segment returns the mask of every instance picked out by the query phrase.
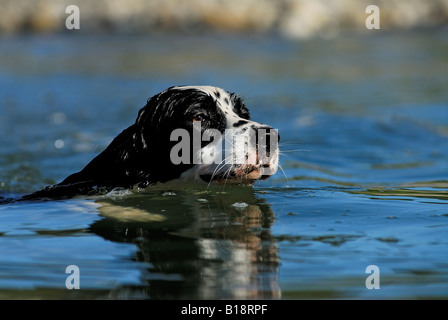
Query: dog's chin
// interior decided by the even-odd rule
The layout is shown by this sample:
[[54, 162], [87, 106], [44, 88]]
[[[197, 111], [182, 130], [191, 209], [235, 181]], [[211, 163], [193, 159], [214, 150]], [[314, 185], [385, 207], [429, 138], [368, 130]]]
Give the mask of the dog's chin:
[[214, 182], [219, 184], [223, 183], [228, 184], [253, 185], [256, 180], [265, 180], [272, 176], [276, 172], [267, 166], [253, 165], [243, 165], [241, 166], [228, 166], [227, 169], [223, 168], [216, 170], [216, 167], [212, 172], [211, 168], [207, 168], [203, 170], [199, 174], [201, 179], [206, 182]]

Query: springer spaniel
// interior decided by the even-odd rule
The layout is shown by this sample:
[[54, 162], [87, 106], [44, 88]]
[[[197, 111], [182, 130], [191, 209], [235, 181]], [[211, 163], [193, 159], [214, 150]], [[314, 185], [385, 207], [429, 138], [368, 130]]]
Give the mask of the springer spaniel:
[[199, 181], [207, 183], [233, 183], [251, 185], [255, 180], [268, 178], [277, 171], [279, 152], [278, 147], [279, 135], [273, 128], [250, 120], [250, 113], [239, 97], [220, 88], [209, 86], [175, 86], [168, 89], [148, 99], [147, 103], [139, 112], [135, 123], [118, 135], [103, 152], [96, 157], [80, 171], [69, 176], [59, 184], [53, 185], [23, 197], [23, 200], [49, 198], [65, 198], [77, 195], [91, 195], [104, 193], [118, 187], [122, 188], [143, 187], [176, 179]]

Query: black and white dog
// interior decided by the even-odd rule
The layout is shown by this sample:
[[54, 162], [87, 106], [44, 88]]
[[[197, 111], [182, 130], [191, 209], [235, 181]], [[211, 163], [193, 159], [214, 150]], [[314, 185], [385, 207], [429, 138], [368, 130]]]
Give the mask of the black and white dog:
[[[97, 156], [82, 170], [69, 176], [59, 184], [53, 185], [24, 197], [24, 199], [49, 198], [63, 198], [78, 195], [92, 195], [106, 192], [118, 187], [131, 188], [137, 185], [143, 187], [153, 184], [178, 179], [218, 183], [222, 182], [227, 183], [252, 184], [255, 180], [268, 178], [277, 171], [279, 152], [278, 147], [279, 135], [273, 128], [250, 120], [250, 113], [239, 97], [220, 88], [209, 86], [177, 86], [168, 89], [148, 99], [147, 103], [139, 112], [135, 123], [117, 136], [104, 151]], [[238, 137], [246, 137], [237, 144]]]

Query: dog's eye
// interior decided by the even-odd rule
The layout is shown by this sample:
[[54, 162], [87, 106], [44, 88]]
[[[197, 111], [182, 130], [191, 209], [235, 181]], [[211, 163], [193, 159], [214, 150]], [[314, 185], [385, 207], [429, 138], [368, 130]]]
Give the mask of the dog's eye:
[[206, 120], [206, 116], [202, 114], [197, 114], [199, 115], [195, 115], [193, 118], [193, 122], [202, 122]]

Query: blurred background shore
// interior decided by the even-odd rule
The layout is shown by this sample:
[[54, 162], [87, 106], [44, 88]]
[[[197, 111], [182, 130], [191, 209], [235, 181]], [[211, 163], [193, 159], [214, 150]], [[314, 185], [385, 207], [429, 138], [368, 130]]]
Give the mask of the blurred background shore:
[[124, 34], [140, 34], [169, 31], [190, 33], [214, 31], [221, 32], [275, 33], [286, 37], [299, 39], [312, 37], [318, 35], [329, 38], [343, 30], [365, 30], [366, 6], [373, 4], [380, 8], [381, 30], [428, 29], [448, 25], [448, 0], [375, 0], [237, 0], [126, 0], [92, 0], [0, 0], [0, 34], [10, 34], [28, 32], [50, 33], [67, 31], [65, 21], [69, 15], [65, 10], [68, 5], [77, 5], [80, 10], [80, 32], [102, 32]]

